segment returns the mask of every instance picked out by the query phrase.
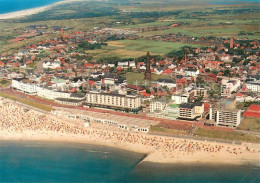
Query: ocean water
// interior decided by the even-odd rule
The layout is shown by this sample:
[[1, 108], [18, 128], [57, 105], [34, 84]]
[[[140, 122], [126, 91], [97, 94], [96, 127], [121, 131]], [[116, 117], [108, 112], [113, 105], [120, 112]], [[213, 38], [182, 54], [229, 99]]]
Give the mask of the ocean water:
[[14, 11], [18, 11], [27, 9], [39, 7], [55, 3], [63, 0], [0, 0], [0, 14], [14, 12]]
[[62, 182], [79, 183], [83, 182], [90, 183], [136, 183], [172, 183], [184, 182], [191, 183], [218, 182], [255, 183], [260, 182], [260, 169], [253, 166], [245, 166], [207, 165], [167, 165], [146, 163], [137, 165], [144, 156], [144, 154], [135, 153], [106, 147], [82, 144], [62, 143], [14, 141], [0, 141], [0, 182], [27, 182], [46, 182], [50, 183], [55, 182]]

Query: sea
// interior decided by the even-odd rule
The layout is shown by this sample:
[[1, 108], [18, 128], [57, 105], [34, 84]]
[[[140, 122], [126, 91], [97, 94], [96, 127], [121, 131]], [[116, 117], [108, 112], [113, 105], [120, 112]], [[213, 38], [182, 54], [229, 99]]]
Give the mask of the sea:
[[[9, 13], [22, 10], [34, 8], [49, 5], [63, 0], [0, 0], [0, 14], [7, 13]], [[260, 4], [260, 0], [207, 0], [213, 4], [234, 4], [242, 2], [240, 1], [249, 2], [259, 2]]]
[[35, 8], [48, 5], [53, 4], [57, 2], [61, 1], [63, 0], [0, 0], [0, 14], [9, 13], [17, 11], [24, 10], [28, 9]]
[[25, 183], [35, 182], [39, 183], [43, 182], [54, 183], [79, 183], [83, 182], [90, 183], [180, 183], [222, 183], [226, 182], [243, 183], [260, 183], [260, 168], [251, 165], [237, 166], [217, 165], [183, 164], [170, 164], [138, 163], [146, 156], [143, 154], [130, 152], [108, 147], [74, 143], [48, 142], [24, 141], [0, 141], [0, 183], [6, 183], [14, 182]]

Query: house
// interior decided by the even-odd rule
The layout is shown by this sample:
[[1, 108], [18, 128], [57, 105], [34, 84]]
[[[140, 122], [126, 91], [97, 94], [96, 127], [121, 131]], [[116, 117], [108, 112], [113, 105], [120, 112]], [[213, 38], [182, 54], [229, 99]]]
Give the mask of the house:
[[61, 66], [61, 61], [57, 60], [52, 62], [51, 61], [47, 61], [43, 62], [43, 68], [46, 69], [56, 69], [56, 68]]
[[125, 68], [132, 68], [130, 67], [135, 68], [136, 68], [136, 66], [135, 61], [127, 61], [123, 62], [118, 62], [118, 67]]
[[157, 83], [159, 87], [164, 87], [165, 86], [170, 89], [171, 88], [175, 88], [177, 86], [175, 82], [171, 79], [159, 79], [158, 78]]
[[199, 74], [199, 70], [195, 68], [189, 68], [184, 71], [184, 72], [186, 76], [190, 76], [197, 77]]

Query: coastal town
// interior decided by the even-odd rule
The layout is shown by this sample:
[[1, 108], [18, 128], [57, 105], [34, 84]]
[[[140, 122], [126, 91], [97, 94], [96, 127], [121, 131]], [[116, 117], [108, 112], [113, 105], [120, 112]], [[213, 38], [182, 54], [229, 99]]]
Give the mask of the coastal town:
[[[127, 39], [135, 38], [134, 31], [130, 30], [108, 29], [102, 29], [98, 28], [84, 32], [77, 32], [66, 35], [63, 28], [57, 26], [50, 28], [54, 31], [60, 31], [60, 37], [25, 46], [13, 55], [2, 54], [0, 58], [1, 76], [2, 81], [10, 81], [11, 85], [1, 89], [1, 92], [12, 94], [19, 92], [28, 97], [35, 96], [35, 100], [41, 103], [40, 99], [50, 100], [57, 104], [72, 108], [82, 107], [88, 109], [92, 108], [113, 110], [133, 114], [133, 116], [160, 118], [171, 121], [182, 120], [186, 122], [192, 121], [201, 124], [211, 126], [220, 126], [234, 128], [239, 125], [243, 117], [259, 117], [259, 107], [253, 104], [247, 109], [237, 107], [239, 103], [259, 102], [260, 83], [259, 74], [260, 67], [259, 58], [259, 41], [245, 40], [237, 40], [232, 37], [228, 39], [222, 39], [221, 46], [218, 38], [217, 44], [209, 47], [197, 48], [186, 47], [175, 55], [163, 59], [154, 57], [148, 51], [141, 61], [131, 60], [122, 61], [112, 60], [106, 60], [100, 63], [94, 60], [88, 61], [88, 55], [83, 52], [84, 48], [94, 49], [101, 45], [105, 45], [107, 40], [122, 38]], [[48, 29], [48, 25], [32, 25], [24, 28], [29, 34]], [[132, 76], [134, 74], [141, 76], [136, 80], [130, 80], [128, 75]], [[149, 132], [149, 127], [146, 127], [145, 132]], [[17, 37], [14, 41], [21, 41]], [[127, 125], [129, 130], [131, 125]]]
[[[259, 145], [260, 95], [260, 45], [258, 36], [259, 32], [240, 31], [236, 36], [216, 36], [212, 35], [195, 36], [181, 30], [188, 27], [189, 21], [161, 20], [155, 23], [151, 22], [142, 22], [139, 27], [131, 18], [109, 22], [103, 21], [95, 26], [76, 29], [74, 24], [56, 22], [39, 24], [29, 23], [19, 25], [19, 28], [8, 27], [2, 30], [5, 35], [11, 32], [11, 36], [6, 36], [4, 42], [11, 45], [9, 49], [0, 46], [0, 140], [28, 140], [84, 143], [108, 146], [146, 154], [145, 158], [140, 162], [173, 163], [198, 163], [259, 164], [259, 157], [260, 149]], [[205, 17], [199, 13], [180, 11], [172, 13], [177, 16], [192, 19], [200, 16]], [[237, 10], [236, 14], [255, 13], [251, 8], [241, 11]], [[214, 10], [216, 16], [229, 14], [225, 12]], [[233, 24], [226, 21], [220, 22], [220, 26], [228, 26]], [[123, 15], [132, 14], [124, 10], [120, 10]], [[145, 18], [150, 13], [145, 12]]]

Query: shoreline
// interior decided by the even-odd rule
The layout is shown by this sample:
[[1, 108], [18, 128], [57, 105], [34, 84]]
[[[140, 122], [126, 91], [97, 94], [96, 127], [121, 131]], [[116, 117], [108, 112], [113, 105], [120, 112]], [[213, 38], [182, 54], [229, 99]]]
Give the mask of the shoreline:
[[123, 130], [113, 126], [92, 122], [90, 123], [90, 127], [84, 127], [84, 121], [77, 119], [71, 119], [63, 117], [59, 117], [51, 113], [44, 113], [35, 109], [26, 107], [26, 106], [12, 101], [8, 99], [2, 99], [0, 102], [0, 140], [33, 141], [82, 143], [100, 146], [105, 146], [138, 153], [142, 153], [148, 155], [140, 162], [148, 162], [166, 164], [189, 164], [193, 163], [206, 164], [222, 164], [247, 165], [252, 163], [259, 167], [260, 167], [260, 144], [245, 143], [239, 144], [230, 144], [200, 140], [160, 136], [150, 134], [146, 133]]
[[61, 0], [63, 1], [55, 2], [57, 3], [47, 5], [34, 8], [33, 8], [22, 10], [6, 13], [0, 14], [0, 20], [4, 20], [9, 19], [19, 18], [35, 14], [48, 10], [56, 6], [64, 4], [74, 2], [81, 1], [83, 0]]
[[[20, 136], [6, 136], [4, 137], [0, 135], [0, 142], [3, 141], [27, 142], [34, 142], [53, 143], [51, 142], [58, 143], [66, 143], [77, 144], [92, 145], [102, 147], [107, 147], [130, 152], [143, 154], [146, 158], [141, 159], [136, 166], [145, 163], [157, 164], [166, 165], [172, 165], [176, 164], [181, 165], [195, 164], [206, 165], [232, 165], [241, 166], [246, 165], [260, 167], [260, 159], [253, 158], [243, 159], [223, 159], [223, 157], [217, 157], [211, 156], [211, 158], [200, 158], [196, 157], [192, 159], [186, 157], [185, 159], [181, 158], [180, 160], [173, 159], [166, 154], [159, 151], [150, 150], [146, 150], [138, 148], [131, 146], [110, 144], [108, 143], [95, 140], [89, 140], [77, 138], [73, 138], [55, 137], [52, 136], [48, 137], [33, 137], [35, 138]], [[0, 132], [1, 135], [1, 129]]]

